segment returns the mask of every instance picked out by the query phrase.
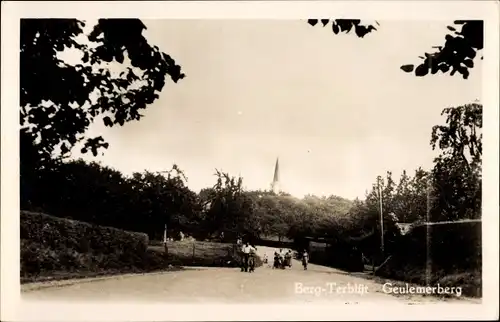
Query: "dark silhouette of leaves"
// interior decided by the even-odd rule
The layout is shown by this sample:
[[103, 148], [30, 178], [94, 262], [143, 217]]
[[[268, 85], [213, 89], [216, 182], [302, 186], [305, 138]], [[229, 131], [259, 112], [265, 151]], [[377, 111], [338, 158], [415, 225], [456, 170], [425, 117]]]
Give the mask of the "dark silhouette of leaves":
[[[426, 57], [422, 65], [427, 66], [427, 70], [431, 70], [434, 75], [439, 71], [446, 74], [449, 70], [451, 76], [458, 72], [465, 79], [469, 78], [470, 73], [469, 69], [474, 67], [473, 60], [479, 51], [483, 49], [484, 25], [483, 21], [475, 20], [463, 20], [461, 21], [455, 21], [454, 24], [461, 27], [461, 31], [457, 31], [457, 28], [449, 26], [448, 29], [454, 34], [447, 34], [445, 38], [445, 42], [444, 46], [435, 46], [436, 52], [429, 54], [426, 53]], [[423, 68], [418, 68], [414, 71], [416, 76], [423, 76], [427, 75]]]
[[[94, 48], [76, 41], [74, 37], [83, 36], [84, 22], [74, 19], [21, 19], [20, 71], [20, 101], [21, 105], [20, 118], [23, 131], [34, 135], [28, 137], [38, 138], [36, 145], [46, 156], [54, 155], [56, 147], [60, 148], [62, 158], [76, 143], [86, 141], [84, 151], [91, 151], [95, 156], [98, 149], [108, 147], [100, 140], [86, 139], [85, 134], [90, 124], [101, 114], [107, 114], [103, 121], [106, 126], [117, 124], [123, 125], [127, 122], [140, 119], [140, 110], [145, 108], [155, 100], [165, 84], [165, 76], [169, 76], [176, 83], [185, 76], [172, 58], [149, 44], [142, 34], [146, 26], [138, 19], [100, 19], [88, 36], [88, 41], [98, 45]], [[58, 59], [58, 54], [68, 48], [78, 49], [82, 56], [82, 63], [73, 65]], [[129, 68], [117, 78], [112, 76], [106, 63], [123, 63], [126, 54], [135, 69]], [[97, 95], [97, 99], [92, 99], [90, 94]]]
[[401, 69], [406, 72], [412, 72], [414, 69], [414, 65], [410, 64], [409, 65], [405, 65], [401, 66]]
[[[358, 37], [363, 38], [367, 34], [377, 29], [372, 25], [361, 25], [361, 21], [358, 19], [337, 19], [333, 20], [329, 19], [322, 19], [320, 20], [324, 28], [328, 23], [332, 23], [331, 24], [332, 31], [336, 34], [340, 32], [349, 33], [354, 27], [355, 32]], [[318, 19], [309, 19], [308, 22], [311, 26], [315, 26], [318, 22]]]
[[429, 71], [429, 67], [423, 64], [422, 64], [418, 66], [417, 67], [415, 70], [415, 75], [420, 77], [425, 76], [427, 75]]
[[464, 60], [464, 65], [467, 67], [472, 68], [474, 67], [474, 63], [473, 60], [469, 59], [465, 59], [467, 60]]
[[107, 126], [111, 127], [113, 126], [113, 122], [112, 122], [110, 117], [107, 116], [103, 118], [103, 121], [106, 127]]
[[355, 32], [358, 37], [362, 38], [367, 34], [371, 32], [373, 30], [375, 30], [376, 29], [372, 26], [371, 25], [369, 26], [355, 25]]
[[316, 19], [309, 19], [308, 22], [311, 26], [315, 26], [318, 22], [318, 20]]
[[[450, 75], [454, 75], [457, 72], [467, 79], [470, 73], [469, 69], [474, 67], [472, 60], [476, 57], [477, 52], [483, 49], [484, 36], [483, 21], [475, 20], [458, 20], [453, 23], [462, 28], [459, 32], [455, 26], [447, 26], [448, 30], [452, 31], [454, 35], [446, 34], [444, 46], [432, 46], [439, 51], [430, 54], [426, 54], [425, 58], [419, 57], [425, 61], [416, 68], [409, 68], [415, 64], [408, 64], [401, 66], [402, 70], [408, 73], [415, 72], [415, 75], [421, 77], [430, 74], [435, 74], [439, 72], [446, 73], [451, 70]], [[352, 19], [321, 19], [322, 25], [325, 26], [331, 22], [332, 33], [337, 34], [341, 32], [348, 34], [354, 28], [355, 33], [358, 37], [362, 38], [371, 32], [377, 30], [374, 25], [362, 25], [360, 20]], [[309, 19], [308, 22], [312, 27], [318, 24], [318, 19]], [[377, 27], [380, 24], [376, 22]], [[423, 65], [428, 67], [420, 67]]]
[[332, 24], [332, 31], [336, 34], [338, 34], [340, 30], [339, 26], [337, 24], [333, 23]]

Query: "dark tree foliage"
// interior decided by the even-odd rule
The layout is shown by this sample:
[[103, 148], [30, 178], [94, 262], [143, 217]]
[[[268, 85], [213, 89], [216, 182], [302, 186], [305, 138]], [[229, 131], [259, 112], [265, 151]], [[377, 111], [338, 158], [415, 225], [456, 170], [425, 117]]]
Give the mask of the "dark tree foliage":
[[457, 26], [447, 26], [452, 33], [445, 36], [445, 41], [444, 45], [432, 47], [438, 50], [431, 53], [425, 53], [425, 57], [421, 57], [424, 61], [415, 68], [414, 65], [405, 65], [400, 68], [406, 72], [415, 72], [415, 76], [424, 76], [441, 72], [445, 74], [449, 72], [451, 76], [455, 75], [457, 72], [462, 75], [465, 80], [470, 76], [470, 69], [474, 67], [474, 60], [478, 54], [483, 48], [484, 44], [484, 22], [481, 20], [460, 20], [453, 23]]
[[[167, 74], [175, 83], [183, 78], [180, 67], [172, 58], [147, 42], [142, 33], [146, 27], [139, 19], [100, 19], [88, 35], [84, 34], [84, 22], [74, 19], [22, 19], [21, 23], [20, 48], [20, 145], [21, 205], [26, 209], [42, 210], [56, 215], [76, 217], [83, 220], [134, 229], [133, 220], [128, 217], [129, 202], [134, 199], [126, 188], [132, 184], [124, 179], [117, 179], [120, 174], [92, 163], [88, 165], [81, 162], [62, 164], [61, 160], [70, 155], [70, 151], [78, 142], [83, 145], [82, 152], [91, 151], [95, 156], [99, 149], [109, 147], [102, 137], [89, 138], [84, 135], [92, 122], [101, 121], [107, 126], [123, 125], [127, 122], [141, 119], [140, 112], [155, 100], [164, 86]], [[61, 59], [61, 53], [71, 49], [80, 59], [79, 64]], [[120, 210], [124, 211], [119, 219]]]
[[309, 19], [308, 22], [311, 26], [315, 26], [320, 22], [324, 28], [329, 24], [334, 34], [338, 34], [342, 32], [348, 34], [354, 27], [354, 33], [359, 37], [363, 38], [364, 36], [372, 31], [376, 30], [375, 26], [371, 25], [365, 25], [361, 24], [361, 20], [355, 19], [337, 19], [333, 20], [327, 19]]
[[215, 174], [217, 178], [216, 184], [210, 189], [206, 189], [202, 192], [206, 194], [204, 198], [210, 203], [206, 210], [206, 218], [205, 225], [211, 235], [223, 232], [226, 237], [235, 238], [239, 235], [245, 235], [252, 238], [258, 234], [256, 226], [252, 225], [254, 208], [253, 199], [243, 193], [242, 184], [242, 178], [232, 177], [227, 173], [217, 170]]
[[[140, 110], [144, 109], [155, 100], [165, 84], [166, 74], [175, 82], [185, 77], [180, 68], [170, 56], [162, 52], [155, 46], [151, 46], [143, 36], [144, 25], [139, 19], [100, 19], [88, 36], [83, 33], [84, 22], [74, 19], [21, 19], [20, 67], [20, 99], [21, 109], [20, 118], [23, 133], [32, 133], [25, 138], [36, 138], [37, 149], [46, 156], [53, 154], [58, 146], [61, 156], [67, 156], [72, 147], [79, 142], [83, 143], [82, 152], [91, 151], [95, 156], [99, 148], [109, 146], [102, 137], [85, 138], [85, 133], [90, 124], [100, 117], [106, 126], [121, 125], [127, 122], [141, 119]], [[82, 62], [74, 65], [65, 62], [57, 56], [67, 48], [80, 52]], [[127, 68], [117, 76], [111, 73], [108, 63], [123, 64], [127, 56], [133, 68]], [[77, 41], [77, 37], [87, 37], [86, 41]]]
[[482, 104], [473, 103], [455, 107], [445, 108], [441, 114], [446, 116], [446, 125], [437, 125], [433, 127], [431, 143], [433, 149], [439, 148], [448, 157], [456, 157], [463, 160], [468, 167], [477, 166], [481, 166], [482, 156]]
[[482, 188], [482, 105], [474, 103], [443, 110], [442, 115], [446, 115], [446, 124], [433, 127], [431, 142], [433, 149], [438, 148], [442, 152], [435, 160], [435, 166], [433, 170], [433, 182], [436, 190], [435, 195], [435, 201], [438, 211], [434, 212], [437, 220], [454, 220], [468, 218], [481, 218]]
[[82, 160], [53, 163], [50, 168], [46, 166], [36, 170], [36, 176], [30, 177], [31, 181], [21, 186], [21, 209], [44, 212], [59, 217], [69, 218], [100, 225], [147, 233], [152, 238], [161, 238], [165, 223], [172, 230], [195, 231], [200, 224], [201, 216], [201, 209], [198, 196], [186, 186], [186, 182], [181, 170], [175, 166], [166, 175], [152, 172], [135, 173], [130, 177], [124, 176], [121, 172], [94, 162], [88, 163]]
[[[455, 75], [457, 72], [467, 79], [470, 73], [470, 69], [474, 67], [474, 59], [483, 48], [484, 42], [484, 22], [481, 20], [458, 20], [454, 22], [455, 26], [447, 26], [452, 33], [445, 36], [445, 44], [432, 47], [438, 50], [432, 53], [425, 53], [425, 57], [420, 57], [424, 61], [416, 67], [412, 64], [402, 65], [401, 69], [408, 73], [414, 72], [416, 76], [420, 77], [441, 72], [445, 74], [449, 72], [451, 76]], [[354, 33], [361, 38], [373, 31], [378, 30], [372, 25], [363, 25], [360, 20], [352, 19], [309, 19], [308, 22], [313, 27], [319, 23], [324, 27], [330, 25], [334, 34], [347, 33], [354, 29]]]

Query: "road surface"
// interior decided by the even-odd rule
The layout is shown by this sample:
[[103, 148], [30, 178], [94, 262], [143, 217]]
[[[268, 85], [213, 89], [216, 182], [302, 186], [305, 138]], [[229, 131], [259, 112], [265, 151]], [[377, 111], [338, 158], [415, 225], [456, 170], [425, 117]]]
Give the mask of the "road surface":
[[[293, 260], [292, 268], [284, 270], [276, 270], [265, 264], [253, 273], [245, 273], [236, 268], [210, 268], [190, 269], [183, 271], [121, 276], [97, 279], [90, 279], [73, 283], [63, 282], [59, 286], [36, 288], [44, 284], [23, 285], [23, 300], [57, 300], [114, 301], [130, 301], [190, 302], [263, 303], [315, 302], [332, 301], [351, 304], [367, 302], [396, 302], [400, 303], [437, 302], [438, 298], [418, 295], [393, 295], [385, 293], [381, 283], [331, 268], [310, 264], [306, 272], [299, 261]], [[274, 249], [260, 246], [258, 250], [260, 257], [265, 253], [272, 260]], [[446, 300], [449, 301], [464, 301], [464, 298]]]

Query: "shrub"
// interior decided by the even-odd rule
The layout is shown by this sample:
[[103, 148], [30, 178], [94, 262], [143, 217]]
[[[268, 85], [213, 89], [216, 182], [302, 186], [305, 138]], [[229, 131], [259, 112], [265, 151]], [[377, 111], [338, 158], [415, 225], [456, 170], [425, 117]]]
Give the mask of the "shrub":
[[118, 273], [148, 271], [169, 267], [169, 262], [165, 256], [147, 250], [148, 238], [146, 234], [124, 231], [114, 228], [97, 226], [82, 222], [49, 216], [44, 214], [21, 211], [21, 270], [22, 280], [37, 276], [60, 275], [71, 272], [99, 273], [110, 272]]
[[[443, 225], [435, 225], [430, 228], [430, 250], [432, 266], [432, 283], [449, 286], [462, 286], [464, 295], [475, 296], [481, 296], [482, 288], [482, 258], [481, 235], [481, 222], [464, 223]], [[401, 237], [398, 247], [390, 260], [376, 274], [380, 276], [421, 284], [425, 283], [426, 279], [427, 239], [427, 226], [419, 226], [406, 235]]]
[[109, 227], [98, 226], [83, 222], [55, 217], [44, 214], [21, 211], [21, 226], [20, 235], [21, 239], [27, 240], [44, 245], [53, 249], [66, 248], [73, 249], [81, 253], [91, 251], [105, 254], [120, 251], [124, 253], [136, 254], [140, 254], [146, 251], [148, 244], [148, 238], [146, 234], [126, 231]]

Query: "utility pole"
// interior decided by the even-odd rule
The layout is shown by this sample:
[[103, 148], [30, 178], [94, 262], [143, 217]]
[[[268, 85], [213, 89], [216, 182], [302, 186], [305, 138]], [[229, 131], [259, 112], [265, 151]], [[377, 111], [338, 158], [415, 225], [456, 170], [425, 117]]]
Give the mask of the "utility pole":
[[[426, 215], [426, 286], [430, 286], [432, 270], [432, 262], [431, 255], [432, 257], [431, 248], [432, 243], [431, 240], [431, 222], [430, 218], [431, 204], [430, 196], [432, 183], [431, 178], [431, 172], [429, 172], [426, 182], [426, 195], [427, 199], [426, 208], [427, 208]], [[432, 73], [433, 55], [428, 56], [428, 66]]]
[[432, 254], [431, 249], [432, 245], [431, 236], [432, 231], [431, 230], [431, 221], [430, 214], [432, 206], [431, 201], [431, 186], [430, 173], [427, 182], [427, 201], [426, 224], [426, 282], [427, 286], [430, 286], [432, 270]]
[[[167, 235], [167, 223], [165, 223], [165, 225], [163, 237], [164, 251], [165, 255], [168, 255]], [[166, 173], [170, 173], [170, 171], [160, 171], [157, 173], [161, 174]], [[160, 187], [158, 187], [158, 196], [160, 192]], [[158, 202], [159, 204], [159, 199]]]
[[380, 184], [380, 178], [378, 181], [379, 205], [380, 209], [380, 216], [381, 234], [381, 251], [383, 257], [384, 251], [384, 233], [383, 214], [383, 201], [382, 192]]

